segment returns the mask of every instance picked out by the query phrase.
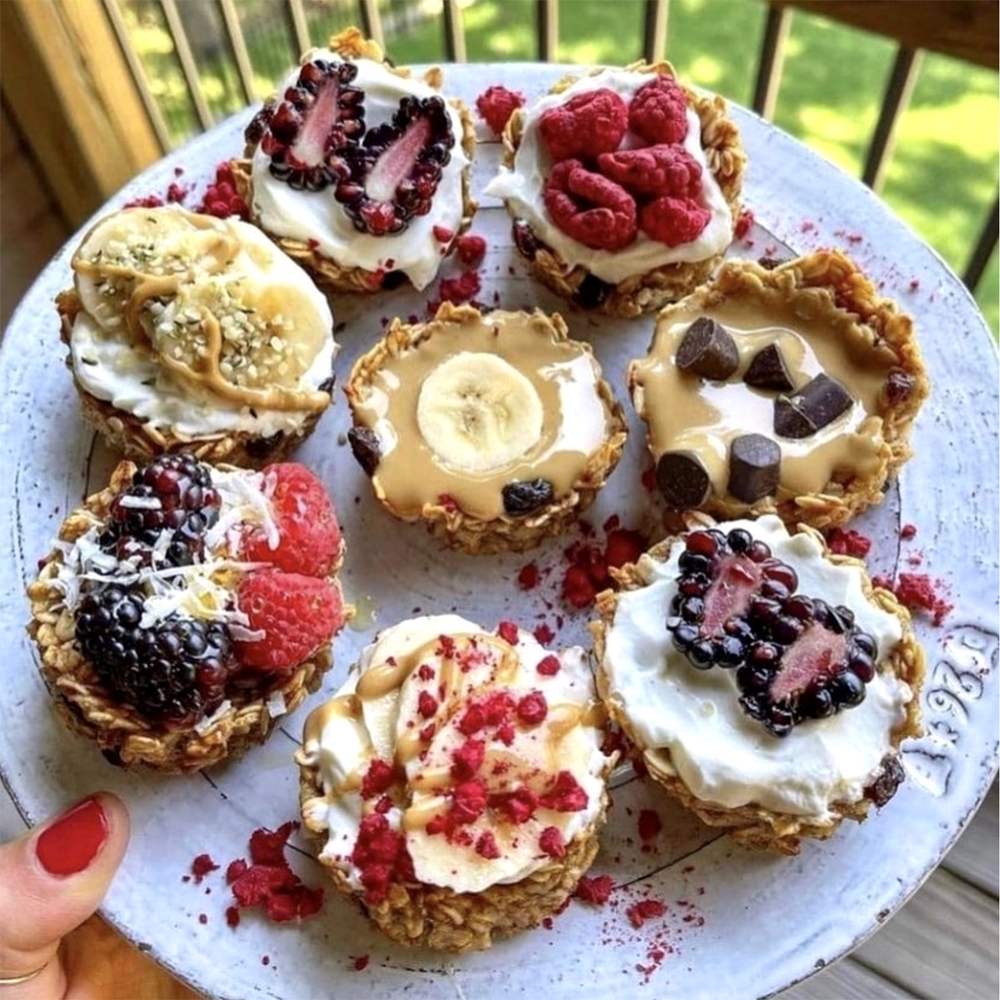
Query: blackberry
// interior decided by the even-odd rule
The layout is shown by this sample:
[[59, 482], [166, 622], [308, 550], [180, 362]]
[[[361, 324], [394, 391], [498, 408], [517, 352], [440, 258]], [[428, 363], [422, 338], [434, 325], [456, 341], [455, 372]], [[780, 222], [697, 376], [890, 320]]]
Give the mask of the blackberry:
[[113, 499], [110, 506], [110, 521], [100, 540], [101, 548], [116, 554], [121, 561], [137, 555], [144, 564], [150, 561], [149, 552], [158, 542], [164, 532], [171, 532], [171, 538], [166, 554], [166, 563], [175, 566], [189, 565], [199, 560], [204, 548], [203, 535], [218, 519], [221, 498], [213, 486], [210, 470], [191, 455], [180, 453], [160, 456], [134, 474], [131, 486]]
[[216, 709], [225, 697], [227, 680], [235, 662], [226, 625], [172, 615], [147, 628], [139, 627], [143, 612], [142, 593], [113, 583], [85, 594], [76, 612], [76, 637], [81, 650], [112, 693], [154, 722], [177, 726], [190, 726]]

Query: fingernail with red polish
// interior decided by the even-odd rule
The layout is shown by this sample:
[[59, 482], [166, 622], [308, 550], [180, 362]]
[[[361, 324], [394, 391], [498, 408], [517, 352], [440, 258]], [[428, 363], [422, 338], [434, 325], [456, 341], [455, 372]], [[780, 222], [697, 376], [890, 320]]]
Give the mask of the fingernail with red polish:
[[109, 826], [107, 817], [97, 797], [90, 797], [77, 804], [45, 829], [39, 836], [36, 843], [36, 854], [40, 863], [49, 874], [60, 876], [70, 876], [84, 871], [92, 862], [108, 838]]

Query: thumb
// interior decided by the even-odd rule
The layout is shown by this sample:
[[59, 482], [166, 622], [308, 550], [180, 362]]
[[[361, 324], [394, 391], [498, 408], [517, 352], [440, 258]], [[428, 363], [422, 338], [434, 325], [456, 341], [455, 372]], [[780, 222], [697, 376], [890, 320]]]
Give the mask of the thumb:
[[19, 984], [3, 985], [4, 1000], [26, 1000], [64, 996], [67, 985], [63, 968], [56, 958], [61, 939], [88, 918], [98, 908], [124, 855], [129, 835], [129, 816], [123, 803], [114, 795], [104, 792], [84, 798], [60, 815], [0, 848], [0, 977], [9, 982], [42, 968], [41, 974]]

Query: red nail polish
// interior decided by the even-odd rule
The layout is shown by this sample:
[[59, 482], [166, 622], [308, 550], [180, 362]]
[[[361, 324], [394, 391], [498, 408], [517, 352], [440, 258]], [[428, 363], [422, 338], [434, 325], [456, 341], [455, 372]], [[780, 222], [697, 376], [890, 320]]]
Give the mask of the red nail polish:
[[73, 875], [83, 871], [90, 865], [108, 838], [110, 828], [104, 811], [97, 797], [90, 797], [77, 804], [45, 829], [39, 836], [36, 843], [36, 855], [43, 868], [52, 875], [63, 876]]

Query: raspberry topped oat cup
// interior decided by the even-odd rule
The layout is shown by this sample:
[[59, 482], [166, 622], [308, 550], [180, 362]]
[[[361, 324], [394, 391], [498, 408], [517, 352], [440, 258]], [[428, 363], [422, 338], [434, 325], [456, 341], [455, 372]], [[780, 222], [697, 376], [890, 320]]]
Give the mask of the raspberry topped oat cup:
[[496, 939], [535, 926], [561, 909], [594, 859], [607, 806], [606, 778], [617, 756], [603, 753], [604, 718], [584, 651], [577, 646], [553, 654], [510, 621], [492, 632], [452, 613], [405, 621], [380, 632], [336, 697], [314, 710], [307, 719], [299, 761], [303, 823], [315, 838], [320, 859], [339, 890], [360, 903], [371, 920], [395, 942], [458, 952], [489, 947]]
[[85, 237], [71, 260], [76, 287], [59, 295], [57, 302], [71, 369], [85, 415], [111, 447], [140, 462], [160, 453], [181, 450], [194, 452], [207, 461], [256, 466], [283, 458], [311, 432], [330, 404], [336, 346], [330, 306], [303, 269], [278, 250], [257, 228], [233, 218], [224, 220], [172, 207], [126, 209], [100, 220]]
[[710, 274], [730, 244], [738, 217], [745, 159], [738, 132], [721, 98], [700, 95], [679, 82], [668, 62], [597, 71], [585, 77], [565, 79], [531, 107], [513, 110], [504, 132], [505, 158], [500, 174], [489, 183], [485, 193], [503, 199], [513, 220], [513, 241], [535, 277], [577, 305], [624, 317], [650, 312], [689, 293]]
[[468, 227], [476, 207], [469, 194], [469, 168], [475, 143], [472, 119], [461, 102], [443, 98], [441, 69], [430, 68], [421, 80], [387, 62], [380, 47], [352, 27], [330, 39], [328, 48], [310, 50], [246, 129], [246, 159], [232, 162], [235, 180], [255, 223], [326, 284], [337, 291], [371, 292], [407, 280], [420, 290], [435, 278], [443, 256], [454, 247], [453, 238]]
[[92, 496], [63, 523], [55, 548], [28, 589], [33, 614], [29, 629], [41, 653], [40, 668], [61, 717], [70, 729], [96, 742], [109, 760], [126, 768], [146, 768], [169, 773], [193, 771], [219, 762], [265, 740], [279, 718], [298, 706], [332, 664], [331, 641], [347, 616], [336, 575], [344, 553], [336, 514], [322, 482], [300, 464], [278, 463], [259, 472], [205, 465], [189, 454], [162, 455], [141, 469], [126, 461], [117, 466], [108, 488]]
[[845, 818], [864, 820], [872, 804], [884, 806], [905, 776], [898, 750], [903, 739], [921, 735], [919, 697], [925, 657], [913, 634], [908, 613], [890, 592], [873, 586], [861, 561], [829, 553], [820, 535], [807, 527], [791, 536], [780, 519], [769, 514], [755, 521], [693, 521], [687, 533], [665, 540], [620, 574], [621, 591], [600, 594], [597, 603], [600, 619], [593, 624], [599, 690], [612, 718], [622, 726], [655, 780], [707, 823], [724, 828], [743, 844], [796, 854], [802, 838], [828, 838]]

